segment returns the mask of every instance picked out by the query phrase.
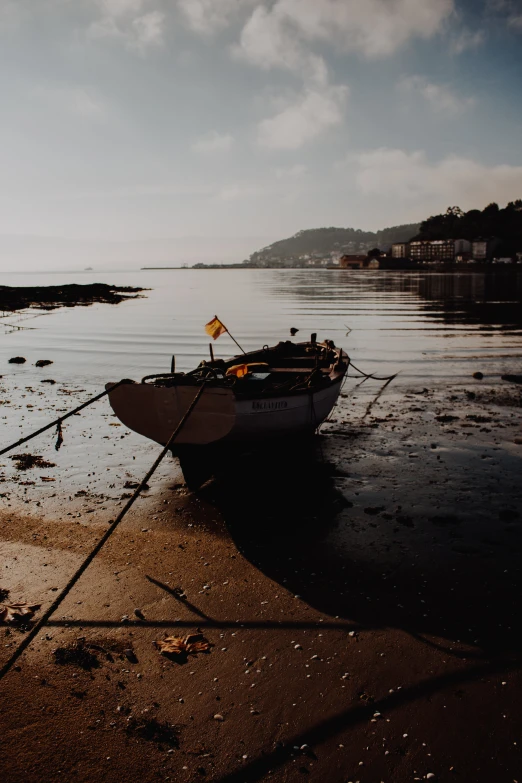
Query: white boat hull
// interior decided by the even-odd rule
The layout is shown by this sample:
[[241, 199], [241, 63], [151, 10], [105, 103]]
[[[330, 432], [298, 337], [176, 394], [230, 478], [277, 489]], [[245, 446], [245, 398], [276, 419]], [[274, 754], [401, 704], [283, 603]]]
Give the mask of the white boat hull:
[[235, 424], [226, 439], [232, 440], [263, 439], [312, 432], [326, 419], [338, 399], [342, 383], [338, 382], [315, 392], [277, 397], [241, 400], [236, 400], [236, 415]]
[[[326, 419], [336, 402], [339, 395], [341, 384], [339, 380], [324, 389], [299, 394], [243, 399], [234, 397], [232, 390], [213, 387], [206, 389], [176, 439], [176, 445], [207, 445], [221, 442], [263, 440], [312, 432]], [[147, 438], [163, 445], [167, 442], [187, 410], [197, 391], [197, 387], [183, 386], [164, 388], [142, 383], [121, 385], [109, 393], [110, 405], [123, 424]], [[109, 389], [115, 384], [109, 383], [105, 388]]]

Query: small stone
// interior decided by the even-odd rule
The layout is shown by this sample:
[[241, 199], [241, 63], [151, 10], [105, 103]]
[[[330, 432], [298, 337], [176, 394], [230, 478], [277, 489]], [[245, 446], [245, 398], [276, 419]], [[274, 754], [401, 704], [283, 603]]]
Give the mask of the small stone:
[[121, 623], [125, 623], [129, 622], [129, 616], [127, 615], [123, 615], [120, 621]]
[[427, 774], [426, 777], [427, 780], [432, 780], [436, 779], [436, 775], [435, 774], [430, 772], [430, 773]]
[[302, 646], [299, 644], [295, 644], [294, 647], [295, 650], [302, 650]]
[[217, 713], [213, 715], [214, 719], [214, 720], [221, 721], [221, 722], [224, 721], [224, 717], [222, 714], [218, 713]]
[[474, 373], [473, 374], [473, 378], [478, 380], [482, 380], [484, 376], [482, 372], [478, 371]]
[[9, 359], [9, 363], [18, 364], [22, 364], [26, 362], [26, 359], [23, 357], [13, 357]]
[[135, 609], [134, 610], [134, 615], [140, 619], [145, 619], [144, 615], [141, 609], [137, 608]]

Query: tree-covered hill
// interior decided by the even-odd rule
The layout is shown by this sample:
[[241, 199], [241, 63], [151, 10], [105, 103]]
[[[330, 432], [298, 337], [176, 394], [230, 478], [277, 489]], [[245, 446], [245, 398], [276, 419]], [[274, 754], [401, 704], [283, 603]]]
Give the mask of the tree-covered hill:
[[392, 243], [406, 241], [412, 238], [419, 230], [419, 224], [408, 224], [387, 228], [377, 232], [363, 231], [359, 229], [332, 227], [303, 230], [289, 238], [278, 241], [252, 254], [250, 258], [250, 263], [256, 263], [272, 259], [281, 261], [300, 258], [300, 256], [317, 254], [326, 256], [333, 252], [365, 252], [369, 249], [377, 246], [384, 250], [388, 249]]
[[481, 211], [476, 209], [464, 212], [458, 207], [449, 207], [446, 213], [430, 217], [421, 224], [417, 239], [433, 240], [440, 239], [466, 239], [470, 240], [496, 238], [500, 241], [498, 255], [510, 256], [522, 249], [522, 198], [508, 203], [505, 208], [499, 208], [498, 203], [491, 203]]

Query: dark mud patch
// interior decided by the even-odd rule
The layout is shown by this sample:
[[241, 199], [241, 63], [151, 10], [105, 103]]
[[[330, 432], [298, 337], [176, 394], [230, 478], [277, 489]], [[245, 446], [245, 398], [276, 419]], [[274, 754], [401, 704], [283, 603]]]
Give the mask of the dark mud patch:
[[97, 656], [93, 650], [92, 646], [87, 643], [82, 638], [71, 644], [59, 647], [52, 652], [56, 663], [60, 665], [71, 665], [76, 666], [90, 672], [94, 668], [99, 668], [100, 664]]
[[38, 286], [18, 287], [0, 286], [0, 309], [6, 312], [32, 308], [51, 310], [61, 307], [86, 306], [97, 303], [117, 304], [129, 298], [137, 298], [145, 289], [127, 286], [123, 287], [99, 283], [82, 285], [74, 284], [59, 286]]
[[161, 744], [167, 745], [172, 748], [179, 748], [179, 740], [182, 726], [171, 724], [167, 722], [161, 722], [154, 718], [131, 718], [128, 723], [126, 731], [128, 735], [137, 737], [144, 740]]
[[9, 458], [16, 462], [15, 463], [16, 470], [25, 471], [34, 468], [51, 468], [56, 466], [56, 464], [46, 460], [40, 455], [34, 455], [27, 453], [14, 455]]

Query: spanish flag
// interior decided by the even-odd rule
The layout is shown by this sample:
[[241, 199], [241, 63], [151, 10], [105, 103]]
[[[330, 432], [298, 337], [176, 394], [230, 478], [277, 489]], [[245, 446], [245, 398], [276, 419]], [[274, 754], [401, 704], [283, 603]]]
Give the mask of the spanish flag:
[[215, 340], [224, 333], [228, 331], [222, 322], [221, 322], [216, 315], [212, 320], [205, 325], [205, 332]]

